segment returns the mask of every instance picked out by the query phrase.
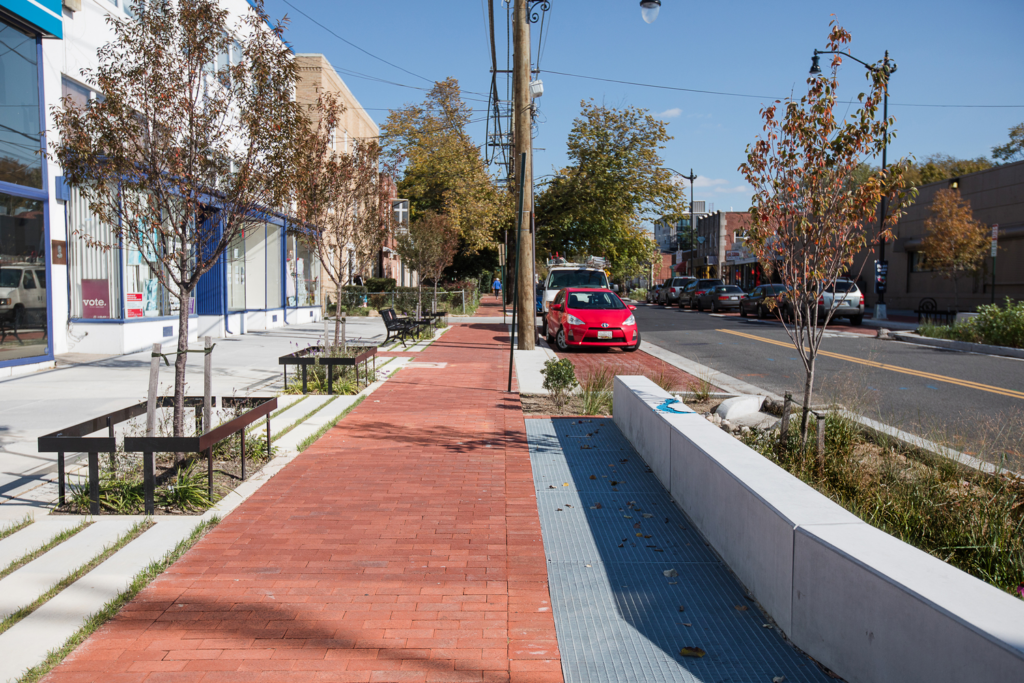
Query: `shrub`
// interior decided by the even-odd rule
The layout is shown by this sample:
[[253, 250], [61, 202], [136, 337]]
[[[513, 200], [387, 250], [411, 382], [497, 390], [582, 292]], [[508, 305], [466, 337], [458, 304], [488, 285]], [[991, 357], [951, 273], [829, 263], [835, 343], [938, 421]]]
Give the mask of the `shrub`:
[[578, 384], [575, 374], [575, 368], [571, 360], [567, 359], [557, 360], [551, 359], [546, 362], [542, 371], [544, 378], [543, 387], [548, 390], [557, 409], [561, 410], [567, 404], [570, 393]]
[[365, 282], [366, 289], [370, 292], [390, 292], [395, 290], [397, 283], [394, 278], [368, 278]]
[[918, 334], [929, 337], [1018, 348], [1024, 348], [1024, 301], [1015, 303], [1007, 297], [1002, 308], [995, 304], [979, 306], [977, 316], [952, 326], [940, 326], [924, 324], [919, 327]]
[[613, 374], [606, 366], [602, 366], [590, 373], [581, 383], [584, 415], [606, 415], [612, 413], [612, 392]]

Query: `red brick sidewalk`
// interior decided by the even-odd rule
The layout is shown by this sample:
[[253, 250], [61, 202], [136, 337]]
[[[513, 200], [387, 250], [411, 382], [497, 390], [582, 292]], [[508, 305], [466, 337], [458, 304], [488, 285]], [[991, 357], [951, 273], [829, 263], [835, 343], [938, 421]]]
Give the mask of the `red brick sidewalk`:
[[[659, 383], [666, 381], [672, 386], [671, 391], [683, 392], [696, 390], [701, 385], [701, 379], [694, 376], [642, 351], [628, 352], [614, 348], [584, 348], [565, 352], [554, 351], [558, 357], [570, 359], [575, 366], [577, 378], [582, 382], [597, 370], [604, 368], [613, 375], [643, 375]], [[719, 388], [713, 386], [708, 390], [718, 393]]]
[[325, 436], [261, 488], [48, 677], [50, 682], [265, 681], [562, 681], [524, 422], [518, 397], [503, 392], [507, 369], [500, 325], [455, 326], [416, 359], [447, 364], [445, 368], [404, 368]]
[[[490, 294], [485, 294], [481, 296], [481, 301], [474, 317], [490, 317], [502, 315], [502, 306], [501, 299]], [[508, 308], [505, 310], [510, 314], [512, 309]]]

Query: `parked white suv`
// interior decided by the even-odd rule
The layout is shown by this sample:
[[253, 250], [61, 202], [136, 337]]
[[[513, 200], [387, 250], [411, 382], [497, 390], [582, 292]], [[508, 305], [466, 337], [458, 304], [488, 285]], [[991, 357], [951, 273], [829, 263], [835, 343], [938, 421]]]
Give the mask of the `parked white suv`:
[[864, 303], [864, 297], [857, 286], [853, 281], [840, 279], [836, 281], [834, 286], [826, 289], [819, 293], [818, 304], [818, 322], [823, 322], [828, 311], [833, 310], [832, 319], [839, 317], [845, 317], [849, 318], [851, 325], [858, 326], [863, 323]]
[[0, 318], [15, 328], [41, 324], [46, 320], [46, 271], [44, 266], [27, 264], [0, 265]]

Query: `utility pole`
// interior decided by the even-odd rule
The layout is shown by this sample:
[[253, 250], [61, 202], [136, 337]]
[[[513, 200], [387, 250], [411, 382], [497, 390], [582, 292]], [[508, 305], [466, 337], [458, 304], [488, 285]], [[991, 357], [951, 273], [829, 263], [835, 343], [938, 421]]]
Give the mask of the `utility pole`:
[[525, 163], [521, 164], [520, 171], [523, 175], [520, 184], [522, 195], [521, 206], [522, 216], [518, 218], [519, 233], [517, 237], [517, 305], [519, 313], [518, 328], [518, 349], [532, 351], [535, 347], [535, 308], [533, 239], [530, 233], [533, 223], [530, 219], [533, 211], [532, 152], [532, 99], [530, 93], [531, 65], [531, 45], [528, 0], [515, 0], [513, 41], [514, 45], [513, 68], [513, 125], [515, 145], [515, 158], [522, 159], [525, 154]]

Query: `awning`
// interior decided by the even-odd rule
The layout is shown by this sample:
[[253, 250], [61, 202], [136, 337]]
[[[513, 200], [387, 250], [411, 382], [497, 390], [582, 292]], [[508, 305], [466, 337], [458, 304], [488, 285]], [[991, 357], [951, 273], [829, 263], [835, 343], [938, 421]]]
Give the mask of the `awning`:
[[16, 18], [39, 30], [46, 37], [63, 38], [63, 31], [62, 0], [0, 0], [0, 8], [7, 14]]

